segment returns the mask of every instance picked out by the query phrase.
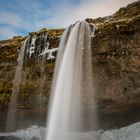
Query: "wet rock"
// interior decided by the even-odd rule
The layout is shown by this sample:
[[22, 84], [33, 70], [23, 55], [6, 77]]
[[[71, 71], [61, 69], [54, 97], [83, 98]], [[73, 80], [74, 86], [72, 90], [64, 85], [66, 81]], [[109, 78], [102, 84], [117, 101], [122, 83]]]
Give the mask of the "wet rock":
[[106, 126], [103, 128], [110, 128], [115, 126], [119, 127], [127, 125], [131, 123], [139, 121], [140, 116], [140, 112], [138, 108], [140, 107], [140, 100], [139, 96], [140, 92], [140, 61], [139, 63], [140, 55], [140, 48], [139, 50], [140, 42], [140, 1], [128, 5], [127, 7], [122, 8], [117, 12], [113, 15], [108, 17], [103, 18], [91, 19], [87, 19], [88, 22], [95, 24], [98, 28], [98, 32], [96, 33], [96, 37], [92, 39], [92, 48], [93, 68], [94, 82], [96, 101], [98, 105], [98, 117], [100, 122], [99, 126]]
[[0, 136], [0, 140], [22, 140], [13, 136]]
[[30, 140], [41, 140], [38, 138], [34, 137]]

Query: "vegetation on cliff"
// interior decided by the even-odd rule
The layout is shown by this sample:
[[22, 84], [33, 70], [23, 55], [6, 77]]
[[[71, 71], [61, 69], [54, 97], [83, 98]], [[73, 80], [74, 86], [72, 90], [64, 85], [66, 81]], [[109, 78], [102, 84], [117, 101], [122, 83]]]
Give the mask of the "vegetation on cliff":
[[[22, 74], [22, 79], [27, 79], [22, 81], [25, 81], [21, 83], [20, 90], [20, 95], [19, 100], [17, 106], [17, 108], [27, 108], [40, 105], [38, 103], [43, 104], [42, 101], [43, 99], [45, 105], [48, 100], [48, 95], [50, 91], [51, 84], [53, 71], [54, 67], [54, 61], [47, 61], [44, 65], [43, 63], [46, 74], [45, 77], [45, 82], [46, 84], [42, 86], [43, 85], [39, 85], [44, 77], [41, 77], [42, 71], [41, 72], [41, 67], [42, 63], [41, 60], [37, 60], [32, 58], [24, 65], [24, 68]], [[18, 55], [21, 47], [26, 37], [18, 36], [16, 36], [12, 39], [0, 41], [0, 54], [1, 52], [0, 59], [0, 107], [3, 111], [3, 109], [7, 109], [9, 101], [10, 101], [10, 96], [12, 92], [12, 88], [15, 70], [16, 70], [17, 62]], [[49, 41], [51, 48], [59, 47], [58, 46], [60, 40], [60, 36], [61, 36], [63, 32], [63, 29], [41, 29], [41, 30], [37, 32], [29, 33], [30, 36], [38, 35], [43, 33], [46, 32], [49, 34]], [[39, 97], [41, 97], [40, 101], [35, 100]], [[42, 89], [37, 89], [40, 87]]]

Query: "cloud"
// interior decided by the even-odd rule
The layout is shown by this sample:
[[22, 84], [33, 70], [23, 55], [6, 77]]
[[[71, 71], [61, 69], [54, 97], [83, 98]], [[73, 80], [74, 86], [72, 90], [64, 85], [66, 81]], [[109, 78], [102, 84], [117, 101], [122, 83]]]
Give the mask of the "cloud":
[[5, 24], [16, 27], [20, 27], [22, 20], [22, 18], [16, 14], [15, 13], [5, 12], [1, 12], [0, 15], [0, 17], [2, 17], [0, 21], [0, 24]]
[[18, 32], [17, 32], [11, 28], [8, 28], [6, 25], [5, 27], [1, 27], [0, 30], [0, 35], [1, 39], [10, 38], [14, 36], [18, 35]]
[[134, 0], [82, 0], [50, 0], [52, 1], [46, 0], [35, 0], [32, 2], [28, 0], [13, 0], [12, 2], [8, 0], [5, 0], [6, 3], [3, 2], [0, 6], [0, 18], [1, 16], [0, 25], [0, 39], [3, 39], [5, 36], [5, 39], [10, 37], [11, 36], [20, 34], [25, 35], [25, 33], [28, 34], [28, 32], [40, 30], [42, 28], [51, 28], [66, 27], [73, 23], [74, 23], [78, 20], [82, 20], [89, 17], [90, 18], [95, 18], [110, 15], [117, 11], [120, 7], [125, 6], [129, 3], [136, 1]]
[[[136, 1], [134, 0], [112, 0], [114, 1], [108, 0], [97, 0], [99, 1], [91, 0], [82, 0], [80, 4], [75, 6], [76, 5], [71, 6], [67, 6], [59, 7], [60, 8], [55, 11], [54, 10], [54, 15], [50, 18], [43, 21], [43, 22], [47, 24], [47, 23], [54, 26], [59, 27], [63, 26], [65, 27], [71, 24], [72, 23], [76, 22], [78, 20], [83, 20], [89, 17], [92, 18], [94, 18], [106, 16], [110, 15], [116, 12], [120, 7], [125, 6], [130, 3]], [[57, 12], [58, 11], [60, 12]]]

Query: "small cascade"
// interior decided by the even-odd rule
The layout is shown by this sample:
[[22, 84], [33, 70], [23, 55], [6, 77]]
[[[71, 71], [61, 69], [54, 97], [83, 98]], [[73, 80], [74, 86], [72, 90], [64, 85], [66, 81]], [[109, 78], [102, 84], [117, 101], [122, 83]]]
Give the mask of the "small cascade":
[[95, 33], [98, 29], [98, 28], [95, 24], [91, 23], [90, 24], [91, 31], [90, 34], [91, 37], [95, 37]]
[[19, 95], [19, 89], [22, 78], [22, 70], [24, 61], [24, 57], [26, 48], [29, 44], [29, 38], [30, 40], [29, 36], [25, 41], [22, 47], [17, 61], [18, 61], [18, 62], [15, 74], [15, 78], [13, 84], [12, 94], [10, 100], [9, 108], [8, 112], [7, 125], [6, 127], [7, 131], [11, 131], [14, 125], [15, 121], [15, 115], [16, 115], [14, 111], [15, 111], [16, 107], [17, 100]]
[[77, 140], [75, 134], [79, 132], [87, 131], [96, 129], [97, 125], [96, 110], [96, 105], [94, 99], [94, 87], [93, 82], [91, 57], [90, 36], [90, 28], [88, 22], [82, 21], [75, 24], [66, 29], [61, 39], [60, 44], [56, 65], [54, 77], [50, 102], [49, 115], [47, 125], [46, 140], [57, 140], [55, 139], [62, 140]]

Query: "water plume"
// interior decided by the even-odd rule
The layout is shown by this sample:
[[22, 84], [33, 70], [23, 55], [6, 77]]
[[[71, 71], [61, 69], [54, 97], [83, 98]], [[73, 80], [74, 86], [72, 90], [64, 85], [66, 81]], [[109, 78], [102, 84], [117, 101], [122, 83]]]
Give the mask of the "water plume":
[[90, 28], [88, 23], [84, 21], [78, 22], [74, 25], [73, 25], [66, 29], [62, 37], [60, 44], [56, 65], [50, 101], [50, 105], [49, 114], [47, 125], [46, 140], [75, 140], [79, 139], [75, 136], [75, 133], [92, 130], [96, 128], [97, 124], [96, 115], [96, 105], [94, 99], [94, 90], [93, 83], [91, 55], [90, 36]]

